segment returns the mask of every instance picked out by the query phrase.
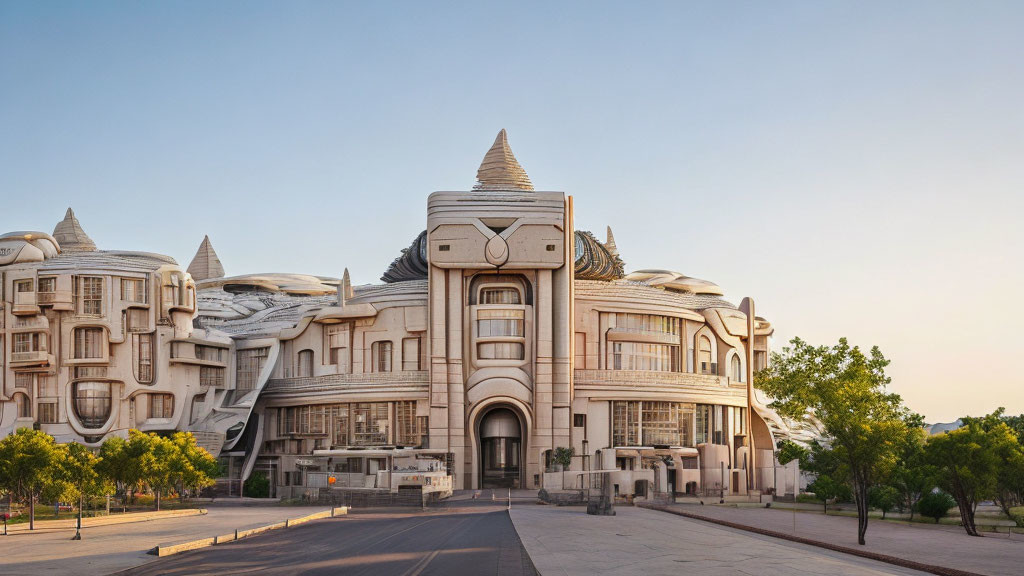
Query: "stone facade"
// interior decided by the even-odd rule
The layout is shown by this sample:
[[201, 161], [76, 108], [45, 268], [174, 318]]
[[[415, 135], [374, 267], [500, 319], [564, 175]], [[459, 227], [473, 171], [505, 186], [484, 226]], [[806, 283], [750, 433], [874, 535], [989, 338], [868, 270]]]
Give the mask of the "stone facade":
[[[227, 277], [208, 237], [186, 272], [164, 255], [98, 251], [70, 210], [53, 235], [19, 232], [0, 237], [0, 272], [3, 276], [3, 394], [0, 398], [0, 434], [35, 423], [60, 439], [93, 443], [132, 428], [161, 431], [191, 430], [226, 461], [229, 479], [239, 481], [258, 471], [268, 476], [277, 495], [295, 495], [327, 484], [397, 491], [395, 477], [419, 478], [424, 491], [441, 464], [454, 488], [509, 487], [562, 489], [589, 488], [600, 470], [620, 497], [672, 492], [744, 494], [771, 490], [779, 474], [773, 467], [773, 448], [794, 429], [769, 409], [751, 384], [753, 371], [767, 364], [771, 323], [754, 315], [751, 299], [732, 305], [715, 284], [661, 269], [627, 272], [609, 227], [605, 242], [573, 227], [573, 198], [561, 192], [537, 191], [511, 151], [503, 130], [487, 153], [471, 191], [433, 193], [427, 200], [426, 229], [390, 266], [379, 285], [352, 287], [346, 270], [341, 279], [278, 273]], [[575, 451], [568, 470], [558, 470], [553, 457], [560, 447]]]

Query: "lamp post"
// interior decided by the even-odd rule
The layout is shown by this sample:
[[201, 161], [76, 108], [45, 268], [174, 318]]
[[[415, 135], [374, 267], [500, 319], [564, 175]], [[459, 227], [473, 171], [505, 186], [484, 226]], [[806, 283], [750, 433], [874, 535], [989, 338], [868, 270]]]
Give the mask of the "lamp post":
[[76, 533], [72, 539], [73, 540], [82, 540], [80, 529], [81, 531], [82, 519], [83, 496], [84, 495], [80, 494], [78, 510], [76, 528]]

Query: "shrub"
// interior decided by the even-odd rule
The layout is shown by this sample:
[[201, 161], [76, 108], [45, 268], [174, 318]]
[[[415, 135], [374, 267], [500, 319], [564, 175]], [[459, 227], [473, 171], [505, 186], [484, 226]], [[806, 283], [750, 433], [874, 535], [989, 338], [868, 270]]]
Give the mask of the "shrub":
[[260, 472], [253, 472], [244, 484], [244, 495], [253, 498], [268, 498], [270, 495], [270, 481], [264, 473]]
[[561, 466], [563, 470], [567, 470], [570, 466], [574, 455], [575, 455], [574, 448], [570, 447], [558, 447], [554, 449], [552, 456], [552, 462]]
[[947, 493], [940, 491], [934, 491], [922, 497], [918, 503], [918, 509], [922, 515], [934, 519], [936, 523], [948, 514], [949, 510], [957, 505], [955, 500]]

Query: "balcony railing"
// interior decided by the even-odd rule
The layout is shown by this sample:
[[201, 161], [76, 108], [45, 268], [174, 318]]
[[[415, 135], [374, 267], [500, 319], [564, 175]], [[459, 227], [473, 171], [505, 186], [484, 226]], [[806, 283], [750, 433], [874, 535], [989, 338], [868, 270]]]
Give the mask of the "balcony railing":
[[11, 363], [31, 363], [46, 362], [48, 359], [48, 354], [46, 350], [39, 350], [35, 351], [12, 352], [11, 356]]

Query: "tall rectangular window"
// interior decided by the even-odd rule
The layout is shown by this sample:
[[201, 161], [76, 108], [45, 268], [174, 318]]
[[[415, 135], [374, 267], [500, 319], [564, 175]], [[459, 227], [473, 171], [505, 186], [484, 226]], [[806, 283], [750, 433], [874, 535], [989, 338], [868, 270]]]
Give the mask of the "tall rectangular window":
[[639, 446], [639, 402], [635, 401], [614, 401], [612, 404], [612, 410], [613, 446]]
[[121, 297], [123, 301], [135, 303], [147, 303], [147, 294], [145, 288], [145, 280], [139, 279], [121, 278]]
[[172, 394], [149, 394], [150, 405], [149, 408], [149, 418], [155, 418], [168, 419], [173, 417], [173, 408], [174, 398]]
[[103, 294], [103, 277], [80, 277], [78, 282], [79, 290], [78, 294], [79, 306], [78, 308], [79, 314], [95, 316], [102, 315], [103, 308], [102, 304]]
[[332, 445], [339, 446], [345, 446], [350, 445], [350, 409], [348, 404], [343, 404], [334, 407], [333, 411], [334, 425], [331, 427], [334, 434], [332, 441]]
[[257, 383], [266, 361], [269, 353], [269, 348], [259, 348], [238, 350], [236, 356], [236, 389], [246, 391], [254, 389]]
[[384, 445], [388, 443], [390, 425], [387, 402], [379, 402], [377, 403], [366, 403], [352, 404], [353, 420], [353, 434], [352, 445]]
[[396, 419], [396, 443], [405, 446], [420, 446], [425, 442], [427, 433], [426, 422], [426, 418], [418, 417], [417, 414], [415, 401], [401, 401], [395, 403]]
[[153, 380], [153, 334], [137, 334], [135, 337], [136, 376], [139, 383], [151, 383]]
[[675, 446], [693, 446], [691, 436], [693, 424], [694, 405], [681, 403], [658, 401], [642, 401], [642, 425], [643, 445], [648, 446], [664, 445]]
[[58, 389], [56, 376], [41, 374], [37, 376], [37, 398], [49, 398], [58, 396]]
[[392, 369], [392, 342], [388, 341], [379, 341], [371, 344], [372, 372], [390, 372]]
[[58, 422], [57, 402], [41, 402], [37, 405], [38, 409], [38, 420], [40, 424], [54, 424]]
[[350, 371], [349, 360], [349, 349], [350, 333], [349, 324], [339, 324], [335, 325], [330, 325], [325, 328], [325, 341], [326, 352], [325, 356], [329, 359], [329, 363], [338, 367], [340, 373], [347, 373]]
[[56, 284], [56, 277], [40, 277], [38, 281], [38, 292], [43, 293], [51, 293], [55, 292]]
[[100, 359], [106, 357], [103, 353], [103, 348], [106, 344], [106, 340], [103, 328], [93, 327], [86, 328], [76, 328], [74, 331], [75, 338], [74, 353], [74, 359]]
[[402, 363], [402, 371], [414, 371], [421, 370], [420, 361], [420, 338], [416, 337], [412, 338], [403, 338]]

